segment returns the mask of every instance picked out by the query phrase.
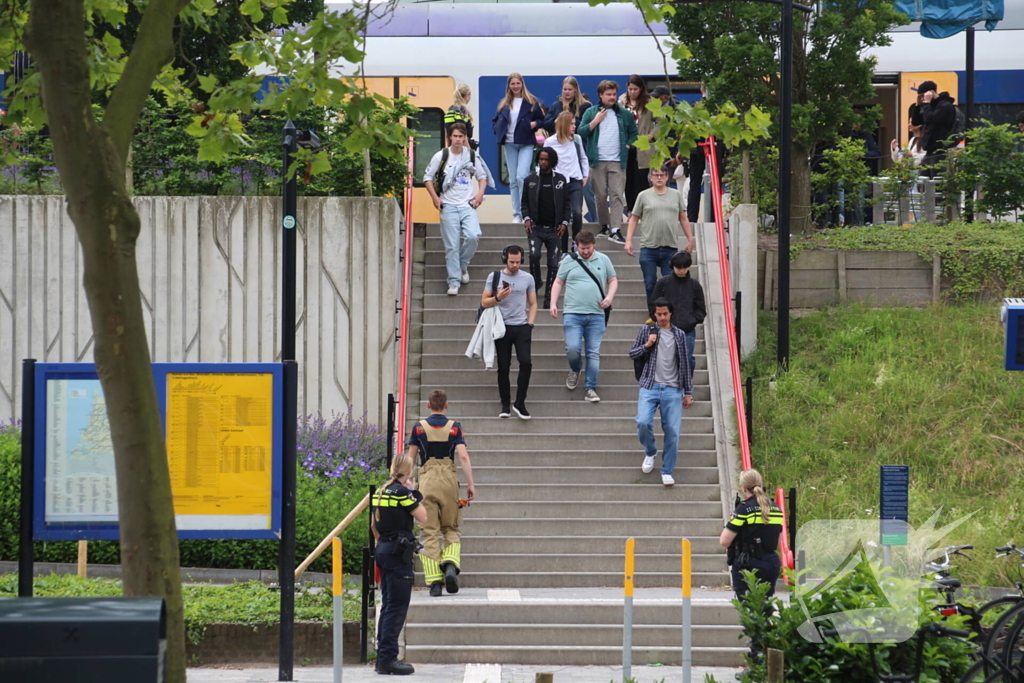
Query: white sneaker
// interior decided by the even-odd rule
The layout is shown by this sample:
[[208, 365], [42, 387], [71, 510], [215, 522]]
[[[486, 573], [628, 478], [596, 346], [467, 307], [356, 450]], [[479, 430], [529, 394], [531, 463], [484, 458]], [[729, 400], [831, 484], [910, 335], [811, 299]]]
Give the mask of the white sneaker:
[[578, 387], [579, 372], [569, 371], [568, 375], [565, 382], [566, 388], [570, 390], [574, 390]]
[[458, 295], [459, 291], [459, 285], [453, 284], [448, 287], [447, 294], [450, 296], [454, 296]]
[[599, 402], [601, 400], [595, 390], [587, 390], [584, 397], [586, 401], [594, 403]]
[[468, 284], [470, 281], [470, 277], [468, 269], [463, 269], [461, 273], [461, 284]]
[[652, 472], [655, 462], [655, 456], [645, 456], [641, 468], [643, 473], [648, 473]]
[[669, 487], [673, 486], [675, 482], [673, 477], [669, 474], [661, 474], [663, 486]]

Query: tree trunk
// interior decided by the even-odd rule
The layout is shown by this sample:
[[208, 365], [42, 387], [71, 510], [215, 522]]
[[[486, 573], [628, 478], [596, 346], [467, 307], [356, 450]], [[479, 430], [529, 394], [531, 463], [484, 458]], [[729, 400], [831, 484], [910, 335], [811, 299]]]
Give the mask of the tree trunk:
[[[177, 538], [168, 465], [148, 347], [135, 252], [141, 222], [125, 190], [125, 152], [120, 152], [113, 133], [95, 120], [92, 113], [92, 97], [84, 31], [86, 24], [83, 0], [34, 0], [24, 41], [38, 65], [42, 79], [42, 96], [53, 141], [54, 155], [83, 254], [85, 288], [94, 334], [94, 358], [105, 398], [116, 465], [123, 587], [125, 596], [164, 596], [168, 615], [167, 680], [172, 683], [185, 682], [184, 628]], [[145, 84], [144, 93], [148, 93], [153, 79]]]
[[811, 234], [813, 227], [811, 216], [811, 176], [808, 150], [794, 144], [791, 148], [791, 197], [790, 202], [791, 234]]

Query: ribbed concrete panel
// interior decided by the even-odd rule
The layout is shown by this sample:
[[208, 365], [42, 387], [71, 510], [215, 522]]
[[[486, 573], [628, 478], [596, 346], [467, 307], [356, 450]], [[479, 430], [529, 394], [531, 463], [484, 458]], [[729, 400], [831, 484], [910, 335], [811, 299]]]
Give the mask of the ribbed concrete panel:
[[[281, 217], [279, 199], [272, 197], [139, 197], [134, 200], [142, 225], [136, 251], [149, 347], [154, 362], [272, 362], [280, 358]], [[298, 202], [297, 356], [300, 363], [300, 413], [342, 411], [349, 407], [383, 425], [386, 419], [386, 395], [395, 389], [395, 309], [400, 211], [394, 199], [306, 198]], [[82, 284], [83, 266], [74, 225], [67, 215], [63, 197], [0, 197], [0, 361], [0, 420], [20, 416], [21, 359], [68, 362], [93, 360], [92, 325]]]

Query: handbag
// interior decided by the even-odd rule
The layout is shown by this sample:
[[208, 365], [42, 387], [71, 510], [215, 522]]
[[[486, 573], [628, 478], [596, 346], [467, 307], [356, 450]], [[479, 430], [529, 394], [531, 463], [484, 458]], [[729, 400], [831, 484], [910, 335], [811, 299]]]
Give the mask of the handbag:
[[[587, 274], [595, 283], [598, 287], [600, 293], [603, 301], [605, 297], [604, 288], [599, 280], [587, 266], [584, 260], [578, 258], [577, 254], [570, 252], [569, 255], [572, 259], [580, 265]], [[612, 311], [611, 305], [608, 308], [604, 309], [606, 327]]]

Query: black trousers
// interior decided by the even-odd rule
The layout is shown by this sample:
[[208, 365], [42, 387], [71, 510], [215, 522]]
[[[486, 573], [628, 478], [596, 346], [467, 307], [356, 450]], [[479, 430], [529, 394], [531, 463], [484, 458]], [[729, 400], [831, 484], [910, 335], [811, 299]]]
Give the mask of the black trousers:
[[759, 582], [766, 582], [770, 585], [768, 597], [774, 596], [775, 586], [781, 571], [781, 560], [776, 552], [765, 553], [761, 558], [750, 558], [746, 567], [738, 568], [734, 562], [731, 570], [733, 587], [738, 599], [742, 600], [750, 589], [740, 573], [743, 568], [754, 572]]
[[517, 385], [516, 405], [524, 406], [528, 390], [532, 371], [531, 345], [532, 341], [532, 327], [527, 324], [522, 325], [506, 325], [506, 331], [504, 337], [495, 341], [497, 361], [497, 368], [499, 395], [503, 407], [511, 406], [510, 385], [509, 378], [513, 346], [515, 348], [519, 369]]
[[381, 570], [381, 612], [378, 625], [377, 642], [379, 663], [387, 663], [397, 660], [399, 653], [399, 635], [405, 622], [410, 601], [414, 577], [413, 563], [403, 563], [401, 557], [395, 554], [396, 543], [391, 541], [382, 541], [375, 547], [375, 562]]
[[625, 189], [626, 209], [631, 213], [637, 197], [640, 192], [649, 188], [649, 169], [645, 168], [638, 168], [637, 150], [631, 146], [629, 152], [627, 163]]
[[[544, 288], [544, 307], [549, 308], [551, 287], [556, 276], [562, 254], [562, 244], [564, 237], [559, 237], [557, 228], [540, 226], [535, 224], [529, 237], [530, 255], [530, 272], [534, 279], [537, 292]], [[547, 277], [545, 282], [541, 280], [541, 257], [542, 251], [545, 246], [547, 247]]]
[[691, 157], [691, 164], [689, 176], [690, 184], [687, 199], [687, 217], [692, 225], [699, 221], [700, 214], [699, 210], [702, 191], [703, 175], [707, 163], [695, 164]]

